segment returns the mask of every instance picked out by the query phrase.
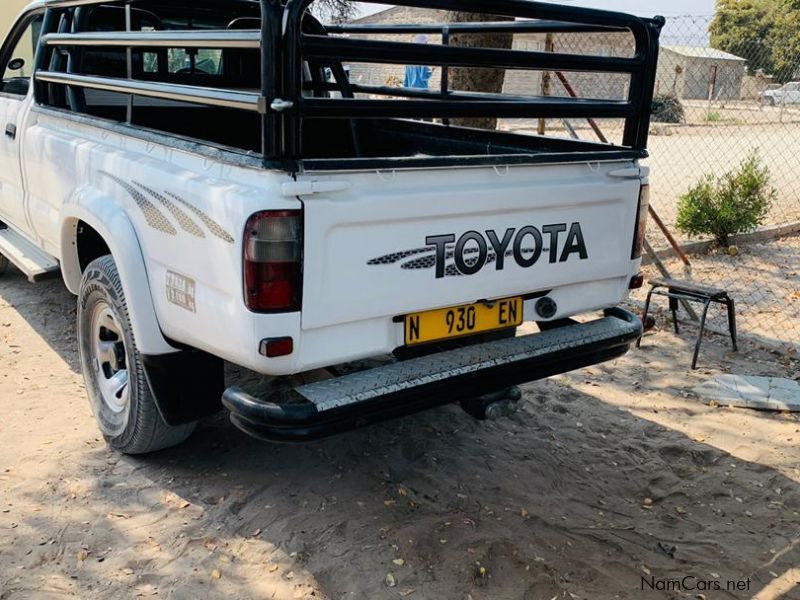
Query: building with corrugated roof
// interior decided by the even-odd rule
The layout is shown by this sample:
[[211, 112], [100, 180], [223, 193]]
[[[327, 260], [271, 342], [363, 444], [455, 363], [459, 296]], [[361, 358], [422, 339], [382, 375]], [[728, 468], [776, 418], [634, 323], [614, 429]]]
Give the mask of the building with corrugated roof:
[[15, 20], [24, 7], [29, 3], [29, 0], [0, 0], [0, 36], [4, 36], [9, 31]]
[[680, 98], [692, 99], [737, 100], [742, 97], [742, 88], [747, 62], [744, 58], [709, 47], [665, 45], [661, 48], [657, 78], [657, 92], [661, 94], [674, 94]]

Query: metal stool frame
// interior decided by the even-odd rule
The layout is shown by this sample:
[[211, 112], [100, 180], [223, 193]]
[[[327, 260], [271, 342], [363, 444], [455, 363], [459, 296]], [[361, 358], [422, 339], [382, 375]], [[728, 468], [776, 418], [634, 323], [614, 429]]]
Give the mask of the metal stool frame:
[[[669, 308], [672, 313], [675, 333], [679, 335], [679, 329], [677, 317], [678, 302], [681, 300], [703, 304], [703, 310], [700, 320], [698, 336], [695, 345], [692, 363], [692, 369], [696, 369], [706, 324], [707, 316], [710, 306], [715, 303], [726, 306], [728, 315], [728, 325], [734, 353], [738, 351], [738, 346], [735, 307], [735, 301], [723, 290], [707, 290], [699, 286], [695, 286], [690, 282], [674, 280], [652, 280], [651, 288], [647, 296], [643, 316], [643, 322], [647, 321], [653, 295], [669, 298]], [[637, 348], [641, 346], [641, 338], [637, 343]]]

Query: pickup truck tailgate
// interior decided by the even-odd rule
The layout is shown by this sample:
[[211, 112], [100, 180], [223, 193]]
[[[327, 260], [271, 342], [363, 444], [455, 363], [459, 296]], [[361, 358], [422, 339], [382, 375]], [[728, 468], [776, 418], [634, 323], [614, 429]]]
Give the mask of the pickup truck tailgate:
[[467, 169], [340, 173], [329, 177], [318, 175], [305, 178], [325, 184], [316, 186], [321, 192], [303, 196], [305, 226], [302, 325], [305, 330], [322, 327], [540, 291], [571, 284], [630, 276], [632, 247], [641, 181], [632, 162], [473, 168]]

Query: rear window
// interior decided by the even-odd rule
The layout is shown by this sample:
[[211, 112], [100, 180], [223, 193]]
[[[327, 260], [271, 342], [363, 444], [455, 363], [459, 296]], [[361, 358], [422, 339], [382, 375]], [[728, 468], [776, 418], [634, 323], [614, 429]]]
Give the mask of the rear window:
[[[66, 59], [53, 58], [58, 71], [69, 71], [92, 76], [214, 88], [225, 90], [258, 90], [260, 86], [260, 56], [257, 50], [206, 48], [128, 48], [117, 46], [81, 48]], [[47, 104], [88, 115], [249, 151], [261, 151], [261, 127], [258, 115], [229, 109], [103, 90], [74, 88], [50, 91]], [[127, 32], [129, 19], [131, 32], [201, 31], [223, 31], [259, 27], [258, 7], [255, 3], [239, 2], [216, 9], [207, 2], [194, 7], [184, 3], [162, 3], [142, 1], [132, 2], [129, 17], [124, 6], [104, 5], [84, 7], [82, 11], [67, 11], [64, 16], [77, 31], [89, 33]]]

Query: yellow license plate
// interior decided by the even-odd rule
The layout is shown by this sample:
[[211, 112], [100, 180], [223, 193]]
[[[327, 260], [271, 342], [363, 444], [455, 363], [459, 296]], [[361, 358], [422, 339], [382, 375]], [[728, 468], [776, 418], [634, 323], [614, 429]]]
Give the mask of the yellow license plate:
[[498, 330], [521, 325], [523, 318], [523, 299], [519, 297], [495, 301], [491, 303], [480, 303], [431, 311], [405, 316], [405, 343], [409, 346]]

